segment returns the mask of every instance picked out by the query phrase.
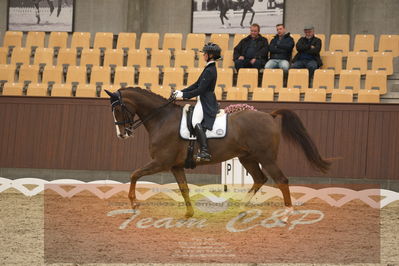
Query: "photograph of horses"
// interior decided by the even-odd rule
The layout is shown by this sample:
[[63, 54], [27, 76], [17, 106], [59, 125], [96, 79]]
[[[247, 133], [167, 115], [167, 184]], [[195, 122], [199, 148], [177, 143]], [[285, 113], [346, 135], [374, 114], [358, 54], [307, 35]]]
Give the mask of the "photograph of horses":
[[73, 22], [74, 0], [9, 0], [8, 5], [8, 30], [15, 31], [56, 31], [73, 32]]
[[283, 23], [284, 7], [284, 0], [193, 0], [192, 29], [192, 33], [247, 33], [249, 26], [253, 23], [259, 24], [263, 33], [274, 33], [274, 28], [276, 24]]

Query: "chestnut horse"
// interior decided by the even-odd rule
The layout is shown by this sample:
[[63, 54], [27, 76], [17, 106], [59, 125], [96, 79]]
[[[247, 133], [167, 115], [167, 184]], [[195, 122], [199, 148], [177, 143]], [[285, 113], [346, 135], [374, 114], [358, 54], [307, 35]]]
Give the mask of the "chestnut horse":
[[[282, 193], [286, 209], [292, 208], [288, 180], [276, 163], [281, 133], [285, 137], [302, 148], [306, 157], [312, 166], [323, 172], [329, 169], [330, 163], [321, 157], [316, 146], [307, 132], [298, 116], [290, 110], [280, 109], [269, 114], [264, 112], [247, 110], [229, 114], [228, 119], [228, 133], [223, 139], [209, 139], [208, 144], [212, 160], [208, 162], [199, 162], [198, 165], [219, 163], [237, 157], [241, 163], [254, 179], [254, 183], [247, 195], [248, 202], [266, 182], [269, 176], [275, 181]], [[192, 217], [194, 212], [189, 197], [189, 190], [186, 179], [184, 167], [189, 141], [181, 139], [179, 135], [179, 129], [182, 112], [182, 106], [172, 103], [173, 99], [168, 100], [147, 90], [129, 87], [120, 89], [114, 93], [106, 91], [110, 97], [118, 137], [124, 139], [134, 135], [134, 129], [143, 124], [149, 135], [151, 161], [141, 168], [134, 171], [131, 176], [131, 183], [128, 196], [133, 209], [139, 207], [135, 194], [136, 182], [140, 177], [157, 173], [163, 171], [171, 171], [176, 179], [187, 207], [185, 217]], [[282, 128], [274, 119], [277, 115], [282, 117]], [[140, 118], [134, 121], [136, 115]]]

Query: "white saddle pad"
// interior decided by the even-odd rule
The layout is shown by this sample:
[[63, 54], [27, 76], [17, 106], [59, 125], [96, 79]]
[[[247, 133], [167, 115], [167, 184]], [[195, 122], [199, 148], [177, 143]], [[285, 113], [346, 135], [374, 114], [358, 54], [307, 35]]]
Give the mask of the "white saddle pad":
[[[221, 138], [225, 137], [227, 130], [227, 115], [224, 111], [223, 109], [220, 109], [218, 114], [217, 115], [213, 126], [213, 130], [212, 131], [208, 130], [206, 132], [207, 138]], [[191, 139], [189, 130], [187, 126], [187, 112], [190, 105], [186, 104], [183, 109], [183, 112], [180, 125], [180, 134], [181, 138], [188, 140], [197, 138], [194, 135]]]

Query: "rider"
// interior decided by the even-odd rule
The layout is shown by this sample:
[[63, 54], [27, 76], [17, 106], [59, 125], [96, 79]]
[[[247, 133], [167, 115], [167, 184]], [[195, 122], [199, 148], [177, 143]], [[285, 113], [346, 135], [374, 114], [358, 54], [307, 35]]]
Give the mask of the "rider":
[[214, 92], [217, 78], [217, 70], [214, 62], [221, 57], [221, 49], [217, 44], [209, 42], [203, 48], [203, 58], [207, 63], [198, 80], [193, 84], [187, 88], [180, 91], [178, 90], [174, 92], [174, 95], [179, 98], [189, 99], [197, 96], [197, 102], [194, 109], [192, 122], [200, 147], [200, 152], [197, 156], [197, 159], [205, 161], [210, 161], [211, 155], [209, 154], [206, 136], [206, 130], [212, 130], [218, 109], [218, 105], [215, 94]]

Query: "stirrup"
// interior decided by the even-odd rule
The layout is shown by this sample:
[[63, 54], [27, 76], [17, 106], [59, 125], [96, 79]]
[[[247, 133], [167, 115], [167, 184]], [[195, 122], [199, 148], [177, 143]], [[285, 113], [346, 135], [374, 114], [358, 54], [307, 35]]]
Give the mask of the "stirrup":
[[197, 161], [211, 161], [211, 155], [209, 153], [203, 152], [201, 150], [201, 152], [197, 154]]

